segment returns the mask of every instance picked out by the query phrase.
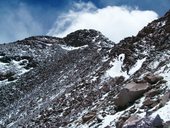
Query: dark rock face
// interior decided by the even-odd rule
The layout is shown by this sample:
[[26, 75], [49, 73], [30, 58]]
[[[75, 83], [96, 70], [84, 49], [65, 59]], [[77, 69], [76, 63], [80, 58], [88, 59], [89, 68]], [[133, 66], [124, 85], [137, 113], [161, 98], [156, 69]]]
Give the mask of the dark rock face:
[[134, 115], [130, 117], [125, 121], [127, 122], [124, 122], [123, 127], [124, 128], [136, 128], [137, 127], [137, 123], [141, 121], [141, 118], [139, 117], [140, 116]]
[[148, 118], [142, 119], [138, 117], [134, 116], [130, 117], [125, 123], [123, 127], [124, 128], [142, 128], [140, 127], [145, 128], [163, 128], [163, 124], [162, 120], [158, 114], [154, 119], [150, 119]]
[[64, 39], [64, 40], [67, 44], [68, 45], [76, 47], [87, 45], [93, 45], [100, 41], [104, 44], [103, 45], [106, 43], [105, 47], [106, 46], [110, 44], [113, 45], [113, 42], [109, 41], [107, 38], [103, 38], [104, 36], [99, 32], [95, 30], [91, 29], [89, 30], [78, 30], [74, 32], [67, 35]]
[[152, 126], [158, 128], [162, 128], [163, 126], [163, 121], [158, 114], [153, 120], [152, 122]]
[[117, 108], [120, 109], [121, 109], [128, 106], [128, 105], [132, 103], [137, 99], [141, 97], [142, 97], [142, 96], [149, 88], [149, 84], [147, 83], [136, 83], [132, 82], [128, 84], [119, 92], [119, 93], [116, 98], [114, 102]]
[[156, 76], [149, 74], [144, 77], [144, 78], [147, 82], [151, 84], [155, 84], [159, 81], [163, 80], [163, 77], [159, 76]]
[[[115, 44], [104, 36], [99, 32], [94, 30], [79, 30], [70, 34], [63, 38], [59, 38], [46, 36], [40, 36], [30, 37], [23, 40], [7, 44], [0, 44], [0, 127], [7, 127], [11, 128], [26, 127], [30, 128], [39, 127], [57, 128], [62, 127], [68, 128], [95, 127], [114, 127], [142, 127], [144, 128], [168, 126], [168, 121], [162, 120], [164, 116], [160, 112], [159, 116], [153, 117], [153, 113], [166, 106], [170, 99], [169, 90], [170, 51], [170, 35], [169, 31], [170, 19], [170, 11], [165, 16], [151, 23], [139, 32], [137, 36], [126, 38], [119, 43]], [[114, 66], [121, 67], [116, 69]]]
[[[14, 121], [18, 121], [12, 126], [17, 127], [20, 125], [31, 127], [38, 126], [42, 127], [47, 126], [54, 127], [64, 126], [71, 121], [71, 116], [76, 117], [75, 115], [82, 111], [100, 97], [100, 90], [95, 90], [96, 86], [100, 81], [97, 80], [98, 74], [103, 75], [102, 71], [110, 64], [103, 62], [103, 58], [108, 54], [111, 47], [114, 43], [110, 41], [106, 38], [100, 33], [96, 31], [92, 30], [79, 30], [78, 33], [87, 34], [88, 38], [83, 37], [81, 38], [82, 44], [78, 44], [77, 49], [70, 41], [74, 41], [75, 36], [77, 36], [77, 32], [66, 38], [70, 40], [66, 43], [64, 39], [42, 36], [38, 37], [31, 37], [24, 40], [13, 43], [0, 46], [0, 48], [4, 55], [11, 57], [5, 60], [10, 62], [7, 62], [12, 65], [11, 61], [17, 61], [17, 65], [14, 65], [17, 71], [27, 70], [29, 71], [23, 74], [17, 76], [16, 82], [14, 81], [7, 83], [2, 80], [6, 79], [6, 75], [1, 75], [2, 85], [0, 89], [1, 98], [0, 101], [0, 107], [2, 111], [0, 111], [0, 118], [3, 119], [3, 126], [9, 126]], [[6, 112], [10, 112], [15, 115], [11, 118], [5, 115]], [[90, 90], [82, 94], [83, 88], [86, 90]], [[107, 42], [97, 43], [102, 40]], [[27, 117], [24, 116], [23, 113], [27, 113]], [[59, 116], [59, 115], [63, 114], [64, 118]], [[73, 50], [68, 49], [73, 46]], [[8, 63], [3, 61], [0, 63]], [[22, 64], [18, 63], [18, 62], [22, 61]], [[96, 79], [92, 80], [94, 76]], [[78, 47], [79, 46], [85, 46], [83, 47]], [[95, 41], [98, 37], [99, 39]], [[27, 125], [25, 124], [27, 121]]]

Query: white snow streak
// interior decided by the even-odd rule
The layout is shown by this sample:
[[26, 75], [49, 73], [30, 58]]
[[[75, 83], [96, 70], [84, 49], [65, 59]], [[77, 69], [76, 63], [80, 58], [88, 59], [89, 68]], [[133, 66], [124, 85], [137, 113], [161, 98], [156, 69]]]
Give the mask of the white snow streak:
[[123, 113], [125, 111], [120, 111], [122, 112], [117, 112], [116, 114], [112, 115], [108, 115], [105, 117], [104, 118], [104, 119], [101, 126], [98, 127], [100, 128], [104, 128], [109, 125], [112, 125], [113, 128], [116, 128], [115, 123]]
[[140, 69], [143, 63], [146, 59], [147, 58], [142, 58], [144, 59], [138, 60], [137, 61], [134, 67], [132, 67], [132, 68], [129, 72], [130, 75], [134, 74], [134, 73]]
[[117, 60], [116, 58], [113, 63], [112, 61], [111, 64], [112, 65], [114, 66], [105, 72], [107, 73], [105, 74], [110, 75], [108, 76], [115, 78], [113, 77], [125, 76], [123, 77], [128, 78], [129, 77], [126, 72], [123, 72], [122, 69], [123, 61], [125, 57], [125, 55], [124, 54], [120, 54]]
[[85, 45], [80, 47], [76, 47], [64, 45], [60, 45], [62, 49], [63, 49], [68, 51], [75, 50], [88, 47], [88, 45]]
[[116, 58], [113, 63], [112, 61], [111, 64], [112, 66], [113, 64], [113, 67], [106, 71], [106, 75], [114, 78], [115, 77], [124, 76], [125, 78], [126, 79], [127, 79], [137, 71], [140, 69], [143, 63], [146, 59], [147, 58], [140, 59], [142, 60], [137, 60], [136, 64], [132, 67], [132, 70], [131, 68], [128, 75], [127, 72], [128, 71], [122, 71], [123, 61], [125, 59], [125, 55], [124, 54], [120, 54], [117, 60]]
[[158, 113], [161, 118], [162, 119], [165, 121], [163, 122], [170, 121], [170, 101], [168, 102], [167, 103], [164, 107], [163, 107], [158, 110], [151, 115], [151, 117], [155, 118], [157, 115]]

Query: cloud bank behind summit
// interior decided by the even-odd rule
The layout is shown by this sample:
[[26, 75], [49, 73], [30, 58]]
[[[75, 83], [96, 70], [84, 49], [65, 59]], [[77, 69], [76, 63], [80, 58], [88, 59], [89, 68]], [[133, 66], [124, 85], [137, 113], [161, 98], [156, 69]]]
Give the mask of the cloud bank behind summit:
[[27, 37], [38, 35], [43, 35], [48, 34], [46, 35], [61, 37], [65, 36], [71, 32], [81, 29], [95, 29], [101, 31], [104, 35], [112, 40], [112, 41], [117, 42], [126, 37], [134, 35], [135, 36], [137, 32], [153, 20], [158, 18], [158, 14], [151, 10], [141, 10], [137, 8], [133, 8], [129, 6], [106, 6], [99, 8], [94, 4], [90, 2], [85, 3], [83, 2], [74, 2], [67, 9], [63, 10], [56, 10], [60, 7], [49, 8], [49, 10], [44, 11], [44, 8], [40, 6], [36, 7], [34, 4], [30, 5], [22, 1], [19, 5], [18, 3], [15, 8], [9, 8], [2, 5], [0, 13], [2, 19], [5, 19], [0, 21], [0, 28], [1, 32], [0, 43], [6, 43], [26, 38]]
[[138, 32], [140, 30], [150, 22], [158, 18], [158, 14], [153, 11], [149, 11], [149, 10], [144, 11], [125, 6], [108, 6], [104, 8], [100, 9], [90, 2], [86, 3], [75, 3], [73, 8], [67, 13], [61, 14], [58, 18], [53, 26], [49, 31], [47, 35], [59, 37], [63, 37], [72, 32], [81, 29], [93, 29], [98, 30], [101, 32], [107, 37], [113, 41], [117, 43], [124, 38], [130, 36], [134, 35], [135, 36]]

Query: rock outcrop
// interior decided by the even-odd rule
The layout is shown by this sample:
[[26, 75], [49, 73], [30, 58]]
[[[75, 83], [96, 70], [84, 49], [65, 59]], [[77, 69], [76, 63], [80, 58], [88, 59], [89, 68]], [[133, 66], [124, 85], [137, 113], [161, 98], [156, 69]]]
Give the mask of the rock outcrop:
[[116, 97], [114, 102], [117, 108], [117, 109], [121, 109], [121, 110], [130, 105], [131, 104], [133, 104], [136, 99], [138, 99], [143, 96], [144, 93], [149, 89], [150, 85], [147, 83], [138, 83], [132, 82], [130, 83], [129, 83], [123, 87], [119, 93]]

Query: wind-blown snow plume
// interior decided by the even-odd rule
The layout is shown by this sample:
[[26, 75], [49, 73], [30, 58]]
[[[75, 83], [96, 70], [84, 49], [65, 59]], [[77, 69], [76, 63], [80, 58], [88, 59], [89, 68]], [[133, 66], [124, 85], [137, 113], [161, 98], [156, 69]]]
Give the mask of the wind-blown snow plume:
[[117, 7], [119, 6], [108, 6], [104, 8], [100, 9], [98, 8], [93, 4], [89, 2], [87, 3], [75, 3], [75, 5], [68, 13], [62, 14], [58, 17], [55, 23], [51, 29], [49, 30], [48, 35], [63, 37], [67, 35], [69, 33], [79, 29], [95, 29], [101, 31], [105, 36], [109, 37], [112, 41], [117, 42], [118, 42], [125, 37], [135, 35], [137, 34], [137, 32], [150, 22], [158, 17], [158, 15], [153, 11], [142, 11], [137, 9], [133, 9], [129, 7], [123, 6]]

